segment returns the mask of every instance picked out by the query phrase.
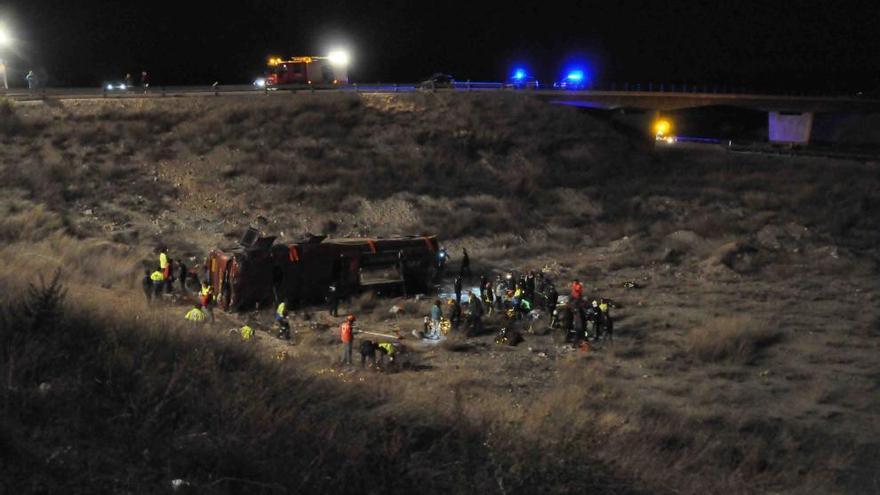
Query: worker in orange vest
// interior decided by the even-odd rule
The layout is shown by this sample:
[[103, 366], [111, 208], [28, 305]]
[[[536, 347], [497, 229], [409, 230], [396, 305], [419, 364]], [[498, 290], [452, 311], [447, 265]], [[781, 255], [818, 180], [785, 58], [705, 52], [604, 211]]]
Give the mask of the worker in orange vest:
[[570, 295], [573, 303], [575, 304], [579, 304], [583, 296], [583, 285], [576, 278], [571, 285], [571, 291]]
[[347, 364], [351, 366], [352, 362], [353, 328], [353, 324], [356, 319], [354, 315], [350, 315], [345, 319], [347, 320], [340, 325], [340, 337], [343, 344], [342, 364]]

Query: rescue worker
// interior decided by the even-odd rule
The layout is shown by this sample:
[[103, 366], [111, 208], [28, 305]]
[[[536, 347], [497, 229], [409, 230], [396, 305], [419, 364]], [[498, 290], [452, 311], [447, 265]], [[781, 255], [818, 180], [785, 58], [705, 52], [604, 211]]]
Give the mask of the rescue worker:
[[133, 78], [131, 74], [132, 73], [126, 73], [124, 81], [125, 83], [126, 89], [131, 89], [133, 86]]
[[164, 278], [169, 278], [171, 274], [168, 271], [169, 262], [168, 259], [168, 250], [166, 246], [162, 246], [159, 251], [159, 267], [163, 274]]
[[460, 277], [470, 279], [471, 276], [470, 261], [468, 253], [466, 249], [462, 247], [462, 260], [460, 266]]
[[181, 290], [184, 294], [187, 293], [187, 284], [189, 277], [188, 271], [188, 267], [182, 261], [178, 263], [178, 277], [180, 284]]
[[281, 296], [284, 278], [284, 274], [282, 268], [278, 264], [274, 264], [272, 271], [272, 286], [274, 302], [277, 306], [281, 301]]
[[157, 299], [161, 297], [162, 290], [165, 285], [165, 278], [161, 270], [156, 270], [151, 273], [150, 276], [153, 288], [153, 297]]
[[532, 304], [528, 299], [524, 298], [520, 301], [519, 310], [520, 318], [528, 315], [532, 310]]
[[331, 284], [328, 288], [328, 294], [327, 299], [329, 308], [328, 312], [330, 316], [336, 317], [338, 316], [339, 296], [337, 289], [335, 284]]
[[545, 302], [546, 306], [545, 308], [547, 312], [552, 313], [555, 309], [558, 303], [558, 299], [559, 295], [554, 285], [550, 284], [547, 293]]
[[288, 320], [288, 301], [284, 299], [277, 307], [275, 316], [275, 320], [279, 327], [279, 337], [289, 341], [290, 337], [290, 328]]
[[609, 311], [610, 307], [608, 301], [603, 298], [599, 298], [598, 305], [599, 309], [602, 313], [606, 315], [610, 315]]
[[479, 335], [483, 331], [482, 321], [482, 317], [484, 313], [484, 309], [481, 302], [475, 293], [472, 293], [469, 304], [469, 326], [467, 334], [469, 336]]
[[152, 300], [153, 290], [153, 286], [152, 281], [150, 275], [150, 270], [147, 269], [142, 280], [142, 287], [148, 304], [150, 304]]
[[576, 279], [572, 282], [570, 295], [572, 303], [579, 305], [583, 296], [583, 285]]
[[239, 331], [242, 341], [249, 341], [253, 339], [254, 333], [253, 328], [248, 325], [243, 325]]
[[591, 304], [590, 319], [593, 329], [593, 340], [598, 341], [602, 336], [605, 324], [605, 315], [601, 310], [597, 300], [593, 300]]
[[486, 276], [481, 274], [480, 278], [479, 289], [480, 295], [480, 299], [484, 301], [485, 301], [486, 297], [485, 298], [485, 293], [487, 282]]
[[530, 271], [525, 280], [524, 287], [524, 294], [526, 299], [530, 301], [534, 301], [535, 291], [535, 278], [534, 271]]
[[205, 314], [198, 303], [197, 303], [186, 313], [185, 318], [186, 320], [193, 323], [204, 323], [206, 319], [206, 315]]
[[353, 326], [356, 319], [354, 315], [350, 315], [345, 319], [347, 320], [340, 325], [340, 338], [343, 345], [342, 360], [342, 364], [352, 365], [352, 350], [353, 332], [354, 334]]
[[448, 305], [450, 306], [448, 318], [450, 322], [452, 330], [458, 330], [459, 326], [461, 322], [461, 305], [457, 301], [450, 299]]
[[397, 350], [391, 342], [383, 342], [376, 345], [379, 357], [378, 364], [380, 367], [384, 366], [384, 358], [386, 355], [389, 359], [389, 363], [393, 362], [396, 356]]
[[143, 70], [141, 73], [141, 76], [140, 81], [143, 88], [143, 92], [146, 93], [150, 85], [147, 71]]
[[456, 301], [461, 305], [462, 282], [462, 278], [459, 274], [454, 280], [454, 290]]
[[495, 303], [497, 311], [502, 311], [503, 309], [506, 290], [506, 284], [500, 275], [496, 278], [495, 293]]
[[485, 288], [482, 292], [482, 298], [484, 307], [486, 310], [487, 316], [491, 316], [494, 312], [494, 292], [491, 286], [491, 282], [485, 282]]
[[199, 302], [204, 311], [210, 316], [211, 323], [214, 323], [213, 302], [214, 302], [213, 293], [213, 288], [209, 285], [207, 283], [203, 283], [199, 292]]
[[29, 91], [30, 90], [36, 89], [37, 85], [37, 78], [33, 70], [29, 70], [25, 77], [28, 87]]
[[572, 343], [574, 348], [577, 348], [581, 342], [589, 337], [587, 333], [588, 317], [587, 312], [583, 306], [573, 306], [573, 317], [574, 335]]
[[376, 353], [378, 348], [378, 344], [370, 340], [365, 340], [361, 342], [359, 350], [361, 357], [360, 365], [363, 369], [367, 360], [371, 361], [370, 362], [371, 366], [376, 366]]
[[437, 269], [436, 274], [436, 278], [438, 281], [443, 279], [445, 272], [445, 268], [448, 261], [449, 261], [449, 257], [446, 249], [441, 247], [437, 254], [436, 267]]
[[566, 341], [574, 341], [574, 309], [569, 305], [565, 305], [558, 309], [558, 321], [564, 333]]
[[174, 260], [168, 257], [167, 266], [163, 273], [165, 277], [165, 292], [169, 294], [173, 293], [173, 284], [175, 279], [174, 274]]
[[439, 339], [441, 335], [441, 319], [442, 317], [441, 302], [439, 299], [435, 301], [434, 306], [432, 307], [430, 315], [431, 319], [431, 331], [427, 338], [435, 340]]
[[[604, 318], [604, 332], [607, 336], [606, 339], [613, 343], [613, 319], [609, 313], [605, 313]], [[600, 306], [601, 308], [601, 303]]]

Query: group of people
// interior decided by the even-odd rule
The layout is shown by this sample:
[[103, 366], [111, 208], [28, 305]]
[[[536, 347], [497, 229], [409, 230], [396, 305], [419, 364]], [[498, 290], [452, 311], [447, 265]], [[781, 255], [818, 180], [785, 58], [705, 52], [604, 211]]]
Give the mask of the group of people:
[[[539, 320], [544, 314], [550, 317], [548, 326], [552, 329], [559, 329], [565, 332], [566, 340], [577, 346], [585, 340], [613, 339], [613, 320], [610, 313], [612, 303], [602, 298], [591, 298], [586, 295], [584, 285], [576, 278], [571, 283], [567, 300], [560, 305], [560, 294], [552, 280], [541, 271], [529, 271], [517, 275], [512, 272], [497, 275], [494, 280], [481, 275], [478, 289], [472, 290], [464, 301], [463, 282], [470, 271], [468, 262], [468, 270], [462, 269], [453, 281], [454, 298], [450, 298], [447, 303], [448, 309], [444, 317], [442, 310], [442, 301], [436, 300], [425, 320], [424, 336], [430, 339], [440, 339], [442, 320], [447, 319], [451, 330], [458, 330], [464, 322], [468, 336], [481, 334], [483, 327], [483, 317], [500, 314], [510, 322], [501, 329], [513, 333], [516, 322], [526, 319]], [[505, 342], [517, 340], [504, 338]], [[463, 258], [467, 254], [463, 249]], [[441, 258], [448, 260], [448, 255]]]
[[206, 273], [203, 280], [200, 284], [198, 275], [189, 272], [187, 265], [181, 261], [173, 259], [169, 256], [167, 247], [163, 246], [158, 249], [157, 264], [151, 269], [146, 269], [142, 281], [142, 288], [148, 305], [158, 300], [165, 294], [173, 294], [175, 282], [179, 283], [181, 293], [188, 294], [192, 292], [197, 292], [196, 302], [185, 315], [185, 320], [197, 323], [208, 321], [214, 322], [213, 307], [215, 303], [213, 288]]
[[[140, 85], [145, 93], [150, 87], [149, 77], [147, 71], [143, 70], [140, 76]], [[126, 73], [124, 82], [126, 89], [134, 88], [134, 79], [130, 73]]]
[[558, 306], [553, 312], [550, 324], [551, 328], [560, 329], [565, 332], [566, 338], [575, 347], [588, 340], [597, 341], [603, 338], [613, 342], [613, 319], [610, 312], [612, 303], [604, 298], [591, 299], [584, 297], [583, 286], [576, 279], [572, 284], [569, 300], [566, 304]]

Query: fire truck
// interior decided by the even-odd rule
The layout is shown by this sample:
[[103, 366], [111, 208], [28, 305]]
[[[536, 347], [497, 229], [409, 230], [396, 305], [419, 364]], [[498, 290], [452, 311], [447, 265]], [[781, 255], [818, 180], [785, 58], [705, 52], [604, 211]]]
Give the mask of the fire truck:
[[348, 84], [347, 66], [347, 58], [343, 55], [336, 56], [332, 55], [327, 57], [309, 56], [302, 56], [285, 59], [275, 57], [269, 58], [267, 75], [264, 81], [265, 85], [270, 88], [293, 87], [301, 86], [329, 88]]
[[370, 290], [382, 295], [402, 295], [424, 293], [430, 290], [436, 266], [435, 260], [439, 245], [436, 236], [417, 236], [386, 238], [328, 238], [324, 236], [312, 236], [300, 242], [276, 244], [273, 236], [262, 236], [254, 229], [249, 229], [237, 247], [229, 249], [214, 249], [209, 254], [207, 260], [208, 281], [217, 297], [218, 304], [222, 309], [237, 310], [272, 304], [276, 298], [293, 302], [323, 302], [328, 295], [331, 286], [335, 287], [337, 296], [343, 297]]

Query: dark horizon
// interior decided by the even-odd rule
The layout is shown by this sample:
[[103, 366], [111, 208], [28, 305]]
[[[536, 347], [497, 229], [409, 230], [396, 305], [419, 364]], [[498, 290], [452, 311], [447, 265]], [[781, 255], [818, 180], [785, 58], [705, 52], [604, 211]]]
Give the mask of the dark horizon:
[[871, 2], [853, 1], [842, 7], [819, 1], [792, 2], [787, 5], [765, 2], [744, 2], [731, 8], [690, 1], [621, 1], [609, 6], [606, 2], [518, 2], [500, 8], [496, 2], [437, 5], [392, 1], [382, 8], [370, 3], [340, 0], [298, 5], [286, 0], [255, 0], [234, 10], [200, 2], [201, 7], [164, 2], [117, 5], [110, 1], [86, 0], [62, 5], [46, 0], [13, 0], [0, 6], [0, 14], [18, 38], [14, 54], [5, 54], [15, 85], [29, 68], [42, 72], [51, 86], [93, 86], [147, 69], [154, 85], [221, 84], [249, 83], [263, 72], [268, 55], [321, 55], [334, 46], [347, 46], [353, 52], [352, 80], [362, 82], [413, 82], [438, 71], [452, 74], [458, 79], [503, 81], [515, 65], [523, 64], [546, 85], [559, 77], [569, 65], [582, 65], [598, 84], [647, 82], [747, 87], [779, 91], [874, 91], [880, 86], [880, 39], [874, 31], [880, 23], [880, 7]]

